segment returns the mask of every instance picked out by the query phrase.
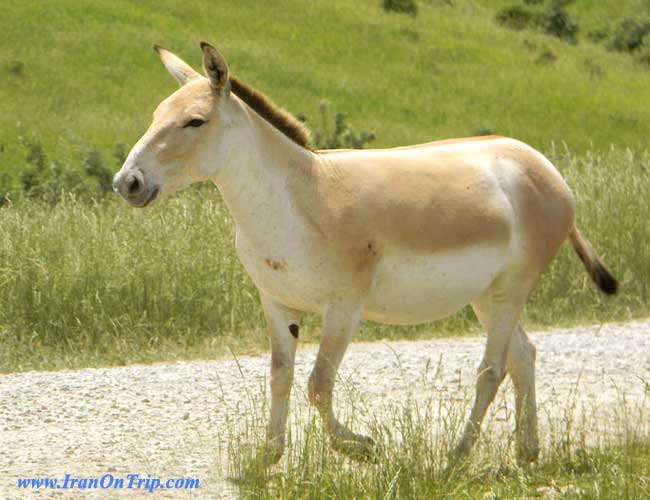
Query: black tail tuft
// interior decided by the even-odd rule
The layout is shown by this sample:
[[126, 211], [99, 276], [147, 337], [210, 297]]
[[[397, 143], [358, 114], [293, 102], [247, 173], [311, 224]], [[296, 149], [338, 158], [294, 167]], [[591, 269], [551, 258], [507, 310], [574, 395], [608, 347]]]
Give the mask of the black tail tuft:
[[592, 278], [597, 285], [605, 294], [612, 295], [617, 293], [619, 284], [618, 282], [611, 273], [601, 262], [597, 261], [592, 264], [592, 268], [590, 273]]
[[576, 252], [583, 263], [589, 275], [603, 293], [613, 295], [617, 293], [618, 289], [618, 282], [607, 268], [589, 242], [585, 240], [575, 226], [570, 235], [571, 242]]

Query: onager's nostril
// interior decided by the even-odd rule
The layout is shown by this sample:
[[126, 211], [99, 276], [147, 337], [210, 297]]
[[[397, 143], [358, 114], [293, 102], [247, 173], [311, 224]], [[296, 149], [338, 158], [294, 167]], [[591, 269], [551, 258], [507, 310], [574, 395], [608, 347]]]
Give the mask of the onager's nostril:
[[137, 194], [141, 189], [141, 184], [135, 175], [129, 182], [128, 185], [128, 192], [130, 195]]

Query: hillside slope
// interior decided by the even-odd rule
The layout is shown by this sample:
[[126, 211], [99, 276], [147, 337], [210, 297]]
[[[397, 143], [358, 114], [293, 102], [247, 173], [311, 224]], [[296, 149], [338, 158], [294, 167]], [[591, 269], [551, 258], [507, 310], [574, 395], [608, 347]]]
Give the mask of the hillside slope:
[[[283, 0], [265, 4], [252, 0], [233, 1], [161, 0], [152, 3], [115, 0], [41, 2], [7, 0], [3, 4], [2, 36], [0, 42], [0, 173], [18, 169], [26, 154], [16, 139], [19, 133], [42, 143], [51, 156], [72, 157], [80, 147], [96, 147], [107, 157], [119, 142], [129, 147], [147, 126], [153, 107], [176, 87], [149, 47], [155, 42], [170, 47], [194, 65], [200, 66], [199, 40], [206, 39], [216, 44], [228, 58], [232, 71], [295, 113], [304, 113], [314, 121], [321, 98], [329, 100], [333, 111], [343, 111], [357, 129], [376, 132], [378, 146], [400, 145], [488, 130], [523, 139], [542, 149], [563, 141], [578, 154], [592, 148], [606, 150], [611, 143], [635, 149], [644, 148], [650, 129], [650, 107], [641, 105], [650, 99], [650, 72], [625, 55], [608, 52], [603, 46], [581, 40], [577, 47], [535, 32], [515, 32], [497, 25], [493, 18], [498, 8], [518, 1], [422, 0], [418, 17], [384, 12], [376, 0], [313, 1]], [[581, 2], [570, 9], [584, 30], [612, 23], [637, 7], [638, 1]], [[550, 51], [558, 57], [555, 61], [540, 62], [540, 54]]]
[[[268, 349], [268, 340], [257, 292], [233, 251], [234, 227], [214, 188], [187, 191], [144, 211], [133, 210], [112, 195], [89, 204], [78, 200], [97, 187], [74, 189], [87, 170], [100, 171], [106, 191], [126, 151], [148, 125], [153, 107], [177, 87], [150, 48], [152, 41], [167, 45], [199, 67], [198, 39], [216, 42], [229, 59], [233, 72], [263, 90], [294, 113], [305, 112], [317, 129], [319, 100], [330, 99], [332, 111], [344, 111], [356, 129], [376, 132], [378, 147], [470, 134], [480, 128], [525, 139], [547, 152], [577, 196], [579, 227], [593, 243], [621, 283], [621, 294], [608, 300], [597, 293], [572, 250], [566, 245], [526, 307], [525, 324], [544, 326], [605, 322], [648, 316], [650, 309], [650, 247], [641, 244], [650, 232], [650, 167], [650, 153], [645, 146], [650, 72], [625, 55], [611, 53], [582, 39], [576, 47], [535, 32], [514, 32], [496, 25], [493, 14], [510, 1], [422, 0], [418, 17], [384, 13], [376, 1], [299, 2], [282, 0], [260, 9], [260, 2], [179, 2], [75, 1], [43, 2], [4, 0], [0, 46], [0, 371], [92, 366], [220, 356], [232, 349], [239, 353]], [[400, 328], [364, 323], [356, 337], [363, 340], [428, 338], [432, 335], [478, 331], [473, 314], [467, 310], [435, 325]], [[594, 17], [586, 0], [572, 6], [571, 14], [585, 30], [599, 28], [605, 14]], [[40, 167], [51, 191], [29, 192], [42, 195], [33, 200], [17, 194]], [[308, 318], [301, 327], [301, 341], [318, 340], [318, 319]], [[619, 2], [618, 18], [610, 12], [609, 27], [627, 17], [638, 1]], [[538, 65], [535, 61], [550, 50], [558, 59]], [[550, 144], [565, 141], [574, 153]], [[59, 189], [75, 192], [61, 197]]]

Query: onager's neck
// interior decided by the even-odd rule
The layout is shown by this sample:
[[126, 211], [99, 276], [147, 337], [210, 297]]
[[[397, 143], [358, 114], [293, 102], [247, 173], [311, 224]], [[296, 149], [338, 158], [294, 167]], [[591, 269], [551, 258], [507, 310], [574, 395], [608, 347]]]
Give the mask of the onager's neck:
[[226, 112], [230, 121], [226, 126], [224, 141], [224, 163], [213, 180], [219, 189], [239, 229], [247, 232], [254, 231], [256, 226], [268, 223], [272, 218], [283, 219], [286, 211], [292, 207], [292, 195], [298, 190], [309, 190], [316, 166], [316, 156], [313, 152], [298, 145], [263, 119], [235, 95], [231, 95]]

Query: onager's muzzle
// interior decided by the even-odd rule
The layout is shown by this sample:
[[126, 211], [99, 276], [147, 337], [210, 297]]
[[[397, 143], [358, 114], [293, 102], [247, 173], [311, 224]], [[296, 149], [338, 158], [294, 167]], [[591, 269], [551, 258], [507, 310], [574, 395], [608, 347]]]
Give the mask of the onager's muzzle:
[[145, 180], [143, 173], [138, 169], [123, 170], [114, 175], [113, 188], [115, 192], [119, 194], [131, 205], [137, 207], [145, 207], [155, 200], [158, 195], [160, 190], [158, 186], [148, 186]]

